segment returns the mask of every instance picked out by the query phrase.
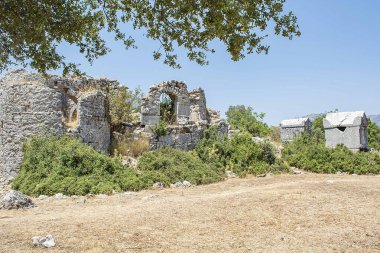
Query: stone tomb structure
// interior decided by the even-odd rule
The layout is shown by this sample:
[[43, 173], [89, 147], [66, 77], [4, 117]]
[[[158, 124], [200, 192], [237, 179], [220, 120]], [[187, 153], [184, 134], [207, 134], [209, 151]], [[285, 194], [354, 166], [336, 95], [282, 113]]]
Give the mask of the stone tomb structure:
[[281, 139], [283, 143], [292, 141], [294, 138], [305, 132], [306, 132], [311, 135], [312, 127], [312, 123], [310, 119], [308, 118], [298, 118], [294, 119], [290, 119], [284, 120], [280, 123], [281, 131]]
[[0, 185], [7, 183], [17, 175], [23, 155], [21, 149], [22, 142], [28, 137], [32, 135], [45, 134], [56, 135], [68, 134], [81, 139], [87, 144], [102, 152], [108, 152], [110, 144], [110, 123], [109, 125], [107, 90], [112, 81], [104, 79], [80, 78], [64, 79], [57, 76], [44, 76], [40, 74], [31, 73], [24, 70], [18, 70], [6, 74], [0, 81]]
[[[218, 125], [218, 130], [223, 132], [228, 133], [228, 126], [224, 121], [219, 118], [219, 114], [214, 111], [207, 109], [204, 90], [200, 88], [189, 92], [185, 83], [177, 81], [170, 81], [151, 87], [147, 96], [143, 99], [141, 113], [141, 128], [136, 131], [148, 134], [152, 148], [156, 148], [164, 146], [168, 146], [185, 150], [193, 149], [202, 137], [204, 130], [212, 124]], [[168, 127], [168, 135], [157, 137], [152, 134], [151, 128], [160, 123], [161, 116], [160, 113], [160, 98], [163, 93], [167, 94], [171, 98], [174, 103], [174, 108], [175, 122]]]
[[328, 113], [323, 121], [324, 128], [325, 130], [326, 146], [332, 148], [339, 144], [343, 144], [344, 145], [353, 151], [366, 151], [368, 148], [367, 131], [368, 121], [366, 115], [364, 111], [358, 111], [354, 112], [342, 112]]

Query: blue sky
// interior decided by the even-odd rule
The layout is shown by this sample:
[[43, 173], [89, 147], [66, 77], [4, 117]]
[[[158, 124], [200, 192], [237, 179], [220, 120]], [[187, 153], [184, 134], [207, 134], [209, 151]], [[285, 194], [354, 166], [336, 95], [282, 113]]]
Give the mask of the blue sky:
[[114, 42], [109, 38], [109, 45], [113, 52], [99, 59], [91, 66], [85, 63], [77, 51], [65, 46], [61, 48], [68, 59], [83, 63], [81, 68], [89, 75], [96, 77], [105, 77], [119, 81], [131, 88], [140, 86], [146, 93], [151, 85], [167, 80], [181, 80], [186, 82], [190, 90], [199, 87], [205, 88], [208, 106], [224, 113], [230, 105], [242, 104], [253, 107], [255, 111], [266, 113], [265, 122], [275, 126], [283, 119], [301, 116], [311, 113], [325, 112], [336, 108], [340, 111], [364, 110], [369, 114], [380, 114], [380, 1], [374, 0], [357, 1], [351, 0], [287, 0], [286, 8], [297, 14], [302, 36], [291, 41], [271, 34], [267, 41], [271, 48], [268, 55], [250, 55], [240, 62], [232, 62], [223, 44], [214, 43], [217, 53], [209, 55], [210, 65], [202, 66], [189, 62], [183, 55], [183, 51], [178, 50], [182, 69], [173, 69], [153, 59], [152, 52], [158, 48], [158, 43], [140, 37], [136, 32], [138, 49], [125, 50], [119, 42]]

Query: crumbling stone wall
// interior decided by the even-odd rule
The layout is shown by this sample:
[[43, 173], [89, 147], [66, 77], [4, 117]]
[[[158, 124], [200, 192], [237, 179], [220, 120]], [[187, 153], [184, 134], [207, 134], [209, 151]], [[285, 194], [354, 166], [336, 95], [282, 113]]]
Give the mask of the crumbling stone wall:
[[108, 117], [108, 104], [106, 91], [112, 82], [106, 79], [78, 78], [65, 79], [57, 76], [46, 76], [21, 70], [7, 73], [0, 81], [0, 185], [7, 183], [17, 175], [22, 158], [21, 144], [28, 137], [32, 135], [43, 134], [60, 135], [66, 133], [82, 139], [87, 144], [102, 152], [108, 152], [110, 144], [110, 127]]
[[[200, 88], [189, 92], [185, 83], [177, 81], [167, 82], [151, 87], [148, 95], [143, 100], [141, 116], [141, 127], [135, 130], [135, 136], [143, 132], [150, 140], [150, 145], [153, 149], [165, 146], [186, 150], [190, 150], [194, 148], [203, 136], [204, 131], [212, 124], [218, 125], [218, 130], [224, 133], [228, 133], [228, 126], [225, 122], [220, 120], [220, 115], [216, 112], [207, 108], [204, 90]], [[160, 97], [162, 93], [168, 94], [174, 102], [175, 106], [176, 123], [169, 126], [167, 135], [157, 137], [151, 132], [151, 127], [160, 122]], [[212, 113], [212, 118], [210, 115], [210, 110]]]
[[151, 87], [147, 96], [143, 99], [142, 103], [141, 114], [141, 124], [144, 126], [152, 126], [158, 124], [160, 121], [160, 98], [161, 94], [166, 93], [174, 102], [175, 107], [176, 123], [180, 125], [184, 125], [188, 124], [190, 116], [190, 101], [188, 93], [186, 84], [182, 82], [174, 81], [169, 82], [165, 82], [161, 84]]
[[206, 125], [210, 123], [210, 116], [207, 109], [206, 102], [205, 94], [203, 89], [199, 88], [189, 93], [190, 103], [190, 119], [197, 124]]

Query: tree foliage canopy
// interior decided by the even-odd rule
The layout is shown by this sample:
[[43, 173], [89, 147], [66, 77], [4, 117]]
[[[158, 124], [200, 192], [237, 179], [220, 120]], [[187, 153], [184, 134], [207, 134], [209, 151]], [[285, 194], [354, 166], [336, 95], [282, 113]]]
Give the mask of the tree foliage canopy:
[[368, 143], [370, 148], [374, 148], [375, 149], [380, 150], [380, 126], [378, 126], [373, 122], [369, 119], [368, 120], [368, 124], [369, 122], [368, 129]]
[[155, 60], [163, 58], [164, 63], [174, 67], [179, 67], [175, 51], [176, 47], [182, 47], [186, 49], [189, 60], [202, 64], [207, 64], [206, 53], [215, 51], [208, 46], [211, 41], [218, 40], [224, 43], [232, 59], [236, 61], [251, 53], [267, 53], [269, 48], [264, 42], [270, 27], [274, 29], [274, 33], [290, 39], [300, 34], [296, 18], [292, 12], [284, 12], [284, 0], [169, 0], [13, 0], [1, 0], [0, 5], [0, 72], [13, 64], [20, 64], [34, 68], [42, 72], [53, 69], [63, 68], [64, 73], [74, 72], [79, 73], [78, 67], [75, 63], [69, 62], [64, 57], [57, 49], [60, 43], [65, 42], [78, 47], [80, 51], [90, 63], [110, 51], [101, 35], [105, 31], [114, 34], [115, 39], [123, 42], [126, 48], [135, 47], [135, 41], [131, 34], [131, 30], [143, 30], [147, 38], [158, 41], [160, 46], [153, 54]]
[[109, 94], [110, 110], [111, 122], [114, 124], [118, 124], [124, 122], [130, 122], [137, 121], [139, 118], [138, 112], [139, 113], [141, 109], [141, 103], [143, 96], [143, 91], [139, 88], [135, 88], [134, 90], [130, 90], [124, 86], [118, 86], [111, 90]]
[[226, 113], [228, 122], [233, 129], [241, 130], [240, 131], [249, 133], [252, 135], [257, 136], [264, 137], [269, 135], [271, 131], [267, 124], [262, 121], [265, 115], [264, 113], [260, 113], [254, 112], [251, 107], [246, 107], [243, 105], [239, 105], [235, 106], [230, 106]]

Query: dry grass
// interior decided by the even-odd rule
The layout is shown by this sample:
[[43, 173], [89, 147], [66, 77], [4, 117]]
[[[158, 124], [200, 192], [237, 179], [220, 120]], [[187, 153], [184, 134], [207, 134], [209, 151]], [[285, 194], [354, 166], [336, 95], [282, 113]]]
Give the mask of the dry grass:
[[[185, 189], [172, 189], [143, 191], [135, 195], [119, 194], [103, 199], [99, 197], [89, 198], [86, 203], [79, 203], [71, 198], [58, 200], [59, 199], [34, 200], [38, 207], [26, 210], [0, 210], [0, 252], [380, 252], [380, 176], [349, 176], [304, 174], [302, 175], [285, 175], [263, 178], [232, 179], [216, 184]], [[46, 250], [33, 247], [30, 239], [36, 235], [45, 235], [50, 232], [56, 239], [56, 247]]]
[[116, 142], [116, 147], [117, 153], [122, 155], [125, 156], [131, 156], [136, 158], [142, 154], [143, 153], [149, 150], [150, 146], [149, 144], [149, 140], [145, 138], [131, 139], [133, 138], [126, 138]]

